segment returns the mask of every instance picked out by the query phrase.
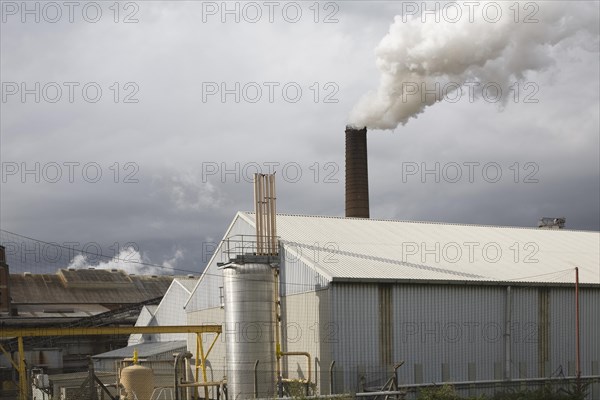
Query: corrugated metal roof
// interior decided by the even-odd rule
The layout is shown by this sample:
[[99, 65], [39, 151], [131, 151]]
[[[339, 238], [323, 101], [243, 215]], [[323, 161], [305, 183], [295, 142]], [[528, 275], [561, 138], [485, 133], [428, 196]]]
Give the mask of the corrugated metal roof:
[[133, 283], [131, 279], [123, 270], [110, 270], [90, 268], [91, 269], [60, 269], [57, 274], [63, 282], [66, 287], [87, 287], [94, 288], [100, 286], [107, 288], [118, 288], [124, 286], [129, 286]]
[[127, 358], [133, 356], [134, 349], [137, 349], [138, 355], [139, 358], [149, 357], [171, 351], [175, 352], [187, 349], [186, 348], [186, 340], [181, 341], [157, 342], [145, 343], [129, 346], [93, 356], [92, 359], [121, 358]]
[[123, 271], [119, 270], [115, 271], [99, 269], [95, 270], [61, 270], [56, 274], [10, 274], [10, 293], [14, 304], [130, 304], [163, 296], [174, 278], [170, 276], [162, 276], [128, 275]]
[[54, 304], [49, 305], [43, 304], [25, 304], [19, 306], [19, 318], [83, 318], [92, 316], [109, 311], [109, 309], [97, 304], [62, 304], [58, 305]]
[[[454, 224], [444, 223], [400, 221], [277, 214], [277, 232], [286, 248], [308, 260], [317, 271], [330, 280], [420, 280], [477, 281], [556, 282], [574, 282], [574, 268], [579, 266], [581, 283], [600, 283], [600, 232]], [[254, 226], [254, 213], [240, 212], [237, 216]]]

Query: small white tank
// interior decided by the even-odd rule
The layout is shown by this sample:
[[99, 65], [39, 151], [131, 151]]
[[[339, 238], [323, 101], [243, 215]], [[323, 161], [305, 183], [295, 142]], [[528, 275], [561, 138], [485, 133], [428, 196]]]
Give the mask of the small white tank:
[[121, 372], [121, 382], [125, 388], [126, 394], [128, 400], [150, 400], [154, 389], [154, 374], [152, 369], [137, 364], [124, 368]]

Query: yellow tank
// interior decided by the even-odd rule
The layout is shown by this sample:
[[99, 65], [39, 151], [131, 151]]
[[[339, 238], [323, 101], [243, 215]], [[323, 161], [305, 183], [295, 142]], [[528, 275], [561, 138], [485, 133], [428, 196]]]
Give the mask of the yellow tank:
[[139, 365], [132, 365], [121, 370], [121, 377], [120, 379], [125, 389], [128, 400], [150, 400], [154, 389], [154, 375], [152, 369]]

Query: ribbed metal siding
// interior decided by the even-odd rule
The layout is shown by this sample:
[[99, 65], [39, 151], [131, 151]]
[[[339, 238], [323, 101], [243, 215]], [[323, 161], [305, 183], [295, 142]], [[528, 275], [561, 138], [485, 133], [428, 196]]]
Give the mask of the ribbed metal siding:
[[307, 252], [314, 251], [304, 248], [296, 247], [292, 245], [285, 245], [280, 248], [281, 254], [281, 266], [280, 288], [282, 296], [310, 292], [327, 288], [330, 281], [320, 274], [313, 268], [307, 265], [302, 259], [302, 251]]
[[[183, 288], [180, 284], [174, 281], [165, 296], [156, 310], [154, 316], [154, 324], [161, 326], [185, 325], [187, 321], [187, 318], [183, 307], [189, 297], [189, 292]], [[187, 334], [183, 333], [177, 333], [173, 334], [157, 334], [156, 336], [158, 341], [162, 342], [166, 341], [185, 340], [187, 339]]]
[[[600, 289], [582, 289], [580, 297], [581, 341], [582, 363], [582, 374], [587, 375], [591, 375], [595, 371], [592, 371], [592, 362], [595, 362], [598, 367], [600, 367]], [[594, 373], [599, 374], [600, 370]]]
[[527, 378], [540, 377], [539, 358], [539, 348], [542, 344], [540, 337], [540, 309], [539, 301], [540, 295], [539, 291], [546, 288], [513, 287], [511, 287], [512, 297], [512, 311], [510, 331], [511, 339], [511, 378]]
[[201, 278], [200, 282], [191, 296], [186, 308], [186, 312], [190, 312], [212, 308], [216, 307], [220, 307], [221, 301], [221, 293], [219, 288], [223, 286], [223, 279], [220, 271], [215, 263], [214, 265], [209, 265]]
[[[575, 343], [575, 290], [566, 288], [551, 289], [550, 300], [550, 307], [551, 311], [550, 322], [551, 367], [553, 372], [562, 370], [565, 375], [571, 375], [575, 373], [576, 348]], [[580, 289], [580, 317], [581, 359], [582, 375], [592, 375], [592, 362], [600, 362], [600, 290], [594, 289]]]
[[[432, 285], [428, 286], [412, 285], [399, 285], [394, 287], [393, 297], [394, 335], [394, 359], [405, 361], [405, 365], [399, 369], [399, 380], [408, 383], [415, 383], [415, 372], [422, 368], [422, 382], [440, 382], [444, 380], [462, 381], [468, 379], [469, 363], [475, 363], [476, 379], [494, 379], [494, 363], [503, 362], [503, 339], [505, 292], [502, 288], [490, 287], [469, 287]], [[443, 376], [443, 368], [449, 376]]]
[[[227, 255], [223, 253], [225, 249], [222, 242], [215, 251], [215, 255], [207, 266], [201, 277], [198, 285], [193, 292], [186, 307], [186, 312], [190, 312], [218, 307], [221, 305], [221, 287], [223, 287], [223, 280], [222, 273], [218, 268], [217, 263], [229, 261]], [[241, 218], [237, 218], [229, 232], [229, 236], [240, 235], [255, 235], [254, 228]]]
[[[316, 384], [320, 393], [329, 394], [329, 367], [331, 360], [331, 346], [339, 341], [339, 332], [330, 321], [330, 290], [325, 289], [318, 291], [286, 296], [282, 298], [282, 319], [281, 323], [282, 335], [282, 351], [293, 351], [310, 352], [312, 359], [312, 382]], [[293, 379], [307, 378], [307, 359], [298, 356], [282, 357], [282, 367], [284, 376]]]
[[[406, 361], [398, 371], [400, 382], [405, 383], [503, 379], [506, 365], [505, 338], [507, 331], [505, 316], [507, 290], [505, 286], [414, 285], [397, 284], [392, 287], [392, 350], [391, 363]], [[574, 313], [574, 289], [550, 287], [528, 287], [512, 286], [511, 291], [510, 356], [510, 378], [531, 378], [555, 375], [562, 371], [566, 375], [573, 375], [575, 366]], [[380, 335], [382, 305], [381, 288], [376, 284], [345, 284], [333, 283], [332, 288], [332, 317], [339, 332], [339, 341], [333, 345], [333, 356], [338, 371], [336, 389], [350, 391], [358, 389], [360, 374], [367, 377], [367, 384], [376, 382], [379, 373], [381, 382], [391, 375], [390, 366], [382, 363]], [[600, 289], [581, 289], [581, 340], [582, 374], [592, 374], [592, 363], [600, 362]], [[542, 335], [546, 335], [548, 359], [542, 367], [540, 354], [544, 347]], [[544, 319], [548, 321], [548, 329], [543, 330]], [[548, 307], [543, 307], [544, 298], [548, 299]]]
[[378, 286], [374, 284], [333, 284], [331, 288], [332, 322], [330, 336], [332, 338], [333, 358], [336, 362], [336, 388], [337, 392], [358, 389], [358, 375], [365, 375], [367, 385], [374, 379], [379, 379], [380, 364], [379, 355], [379, 321]]
[[[136, 321], [135, 326], [150, 326], [151, 322], [152, 322], [153, 316], [152, 312], [149, 310], [148, 306], [144, 306], [141, 311]], [[142, 340], [143, 334], [130, 334], [128, 341], [128, 346], [139, 344]], [[154, 311], [156, 308], [156, 306], [150, 306]], [[143, 335], [147, 337], [152, 335]]]

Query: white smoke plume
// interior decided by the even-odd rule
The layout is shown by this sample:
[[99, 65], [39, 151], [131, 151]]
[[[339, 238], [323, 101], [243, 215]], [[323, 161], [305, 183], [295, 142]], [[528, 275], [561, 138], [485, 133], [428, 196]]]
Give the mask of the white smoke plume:
[[174, 270], [181, 259], [183, 259], [183, 254], [182, 250], [178, 249], [172, 258], [163, 262], [162, 266], [158, 265], [153, 265], [146, 259], [142, 255], [138, 250], [133, 247], [130, 247], [121, 249], [118, 255], [111, 259], [97, 264], [90, 263], [85, 255], [79, 254], [74, 257], [67, 268], [84, 269], [90, 268], [101, 269], [117, 269], [122, 270], [129, 274], [144, 275], [177, 274]]
[[[510, 85], [522, 80], [527, 72], [544, 70], [553, 64], [553, 52], [562, 47], [568, 47], [576, 42], [591, 51], [598, 51], [598, 2], [546, 1], [521, 3], [509, 2], [456, 2], [454, 6], [446, 8], [437, 2], [436, 13], [419, 13], [408, 7], [404, 14], [397, 16], [388, 33], [375, 49], [376, 64], [381, 73], [378, 91], [368, 93], [362, 98], [351, 112], [349, 125], [374, 129], [392, 129], [423, 112], [425, 108], [438, 102], [457, 90], [476, 95], [487, 82], [507, 93]], [[432, 10], [431, 1], [417, 4], [429, 4], [428, 10]], [[567, 40], [583, 34], [575, 40]], [[462, 14], [457, 18], [459, 8]], [[507, 100], [505, 95], [500, 102]]]

